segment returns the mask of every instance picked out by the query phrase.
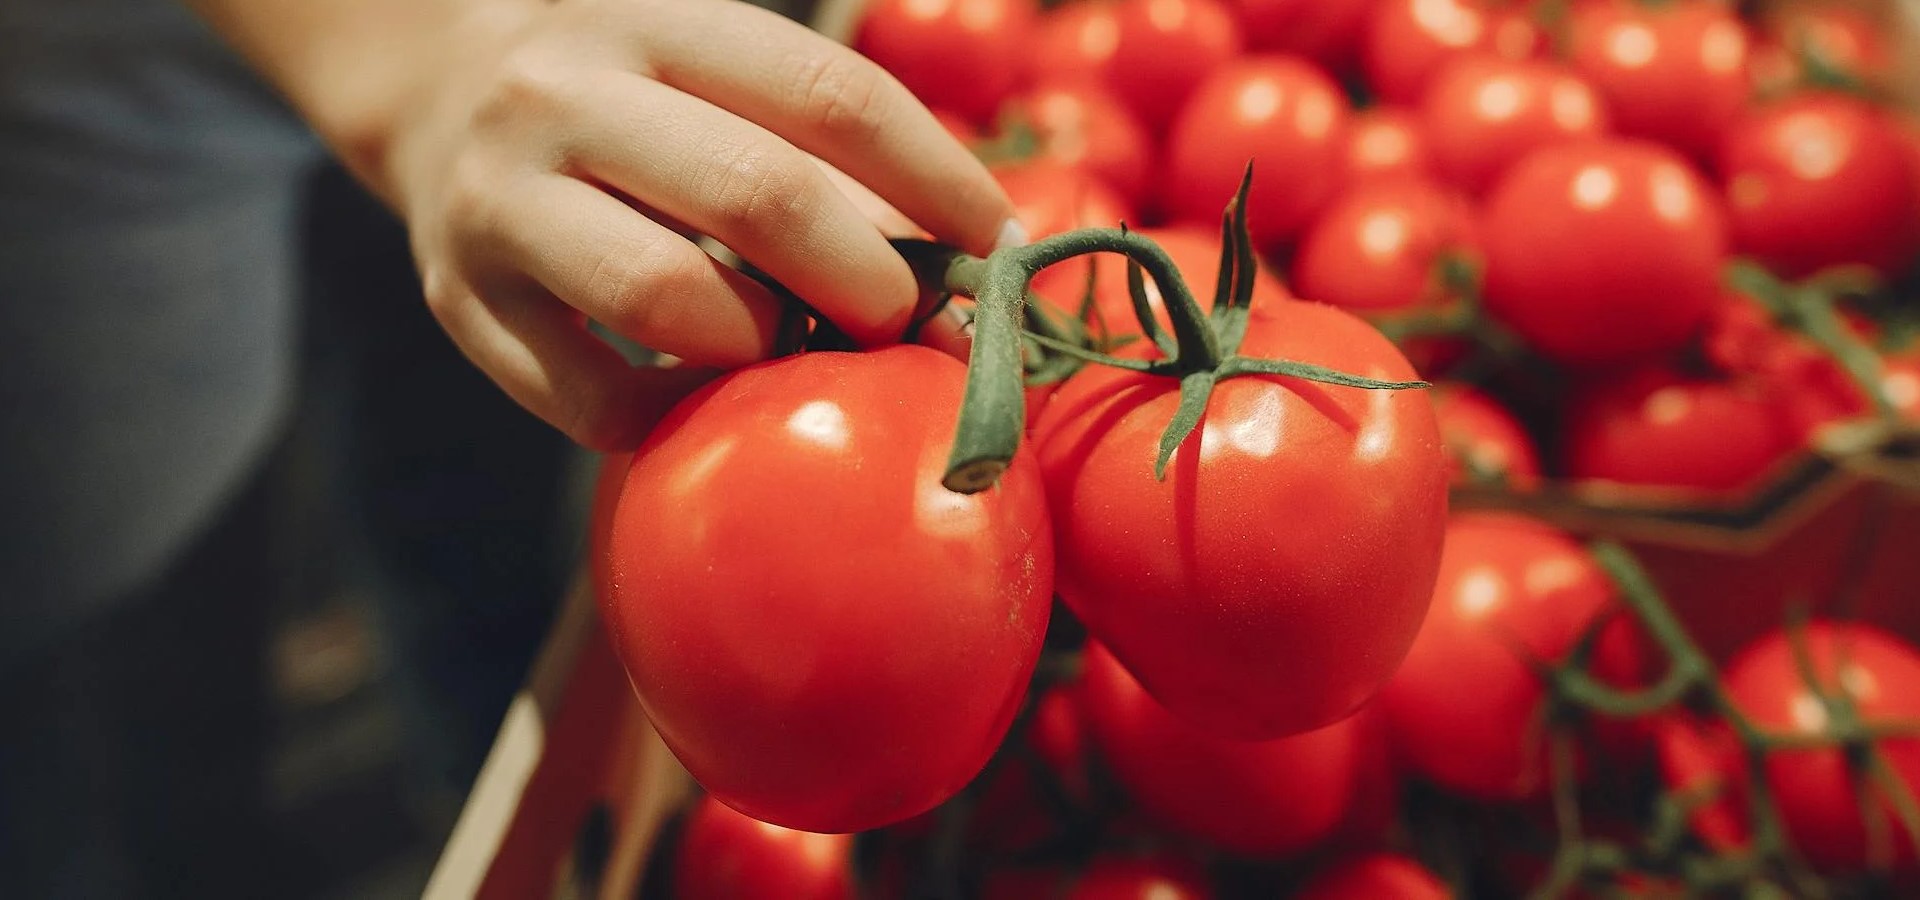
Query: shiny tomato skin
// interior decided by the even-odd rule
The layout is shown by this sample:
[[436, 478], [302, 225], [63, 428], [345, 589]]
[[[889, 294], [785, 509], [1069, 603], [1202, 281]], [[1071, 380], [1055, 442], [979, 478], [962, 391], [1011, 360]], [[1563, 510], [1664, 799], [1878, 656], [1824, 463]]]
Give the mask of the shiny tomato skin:
[[1475, 471], [1503, 476], [1507, 487], [1525, 489], [1538, 485], [1541, 473], [1539, 456], [1533, 439], [1510, 412], [1489, 396], [1463, 384], [1437, 384], [1433, 391], [1436, 416], [1456, 484], [1469, 483]]
[[1110, 855], [1096, 858], [1087, 866], [1066, 896], [1066, 900], [1211, 900], [1214, 894], [1203, 869], [1192, 861], [1176, 857], [1131, 857]]
[[[1404, 765], [1448, 790], [1479, 800], [1510, 801], [1539, 796], [1546, 783], [1544, 747], [1537, 739], [1547, 688], [1516, 649], [1548, 663], [1566, 658], [1588, 627], [1611, 609], [1615, 601], [1612, 584], [1575, 539], [1540, 522], [1510, 514], [1468, 513], [1456, 516], [1448, 530], [1432, 607], [1406, 660], [1382, 693], [1379, 702]], [[1638, 673], [1638, 653], [1624, 620], [1615, 620], [1596, 647], [1595, 672], [1610, 681], [1631, 681]]]
[[1501, 8], [1480, 0], [1379, 0], [1373, 6], [1363, 39], [1362, 56], [1369, 86], [1391, 103], [1418, 105], [1437, 71], [1450, 61], [1461, 56], [1490, 54], [1512, 59], [1526, 59], [1538, 55], [1545, 39], [1523, 10]]
[[1214, 70], [1241, 53], [1242, 43], [1239, 26], [1221, 0], [1117, 0], [1116, 16], [1119, 28], [1117, 49], [1103, 76], [1114, 94], [1130, 105], [1138, 120], [1150, 129], [1163, 129], [1170, 123], [1197, 86]]
[[1433, 173], [1432, 153], [1429, 140], [1416, 110], [1395, 106], [1375, 106], [1355, 112], [1349, 123], [1341, 168], [1341, 183], [1354, 184], [1372, 180], [1412, 176], [1427, 177]]
[[1574, 479], [1612, 482], [1617, 484], [1713, 492], [1736, 491], [1751, 486], [1799, 448], [1799, 431], [1792, 417], [1758, 384], [1746, 379], [1692, 378], [1658, 363], [1626, 372], [1583, 387], [1567, 410], [1564, 428], [1567, 476]]
[[989, 121], [1003, 100], [1020, 87], [1026, 74], [1025, 48], [1034, 32], [1039, 10], [1031, 0], [875, 0], [865, 8], [853, 41], [854, 48], [887, 69], [927, 105], [952, 110], [977, 123]]
[[1033, 239], [1087, 227], [1114, 227], [1134, 216], [1134, 208], [1123, 196], [1097, 177], [1081, 169], [1051, 160], [1038, 159], [996, 167], [991, 172], [1013, 202], [1015, 215]]
[[1598, 137], [1609, 130], [1606, 106], [1588, 84], [1560, 64], [1527, 60], [1511, 60], [1489, 55], [1461, 57], [1440, 68], [1420, 107], [1435, 167], [1444, 180], [1475, 195], [1483, 193], [1518, 159], [1539, 148], [1574, 139]]
[[1040, 85], [1010, 100], [1007, 108], [1036, 132], [1042, 157], [1061, 164], [1082, 169], [1137, 206], [1142, 199], [1153, 148], [1147, 135], [1124, 104], [1104, 88], [1092, 83], [1063, 81]]
[[677, 850], [673, 879], [675, 900], [852, 900], [856, 897], [852, 863], [853, 835], [803, 832], [761, 822], [733, 810], [709, 795], [697, 800]]
[[[1390, 676], [1430, 597], [1446, 509], [1446, 471], [1430, 400], [1420, 392], [1376, 392], [1265, 376], [1224, 379], [1213, 393], [1204, 420], [1171, 459], [1162, 482], [1151, 469], [1160, 438], [1178, 403], [1177, 380], [1100, 366], [1078, 373], [1052, 399], [1034, 431], [1055, 525], [1059, 594], [1088, 627], [1169, 709], [1204, 729], [1245, 739], [1268, 738], [1315, 728], [1350, 715]], [[1349, 313], [1320, 304], [1291, 301], [1252, 308], [1243, 355], [1298, 360], [1388, 381], [1413, 379], [1412, 368], [1382, 335]]]
[[1624, 134], [1663, 142], [1704, 164], [1713, 165], [1722, 134], [1751, 99], [1748, 30], [1730, 8], [1710, 0], [1688, 0], [1656, 6], [1623, 0], [1606, 0], [1578, 7], [1573, 16], [1570, 64], [1605, 98], [1615, 129]]
[[1413, 859], [1402, 855], [1382, 852], [1349, 858], [1336, 863], [1321, 871], [1293, 895], [1293, 900], [1451, 900], [1453, 893], [1437, 876]]
[[[1159, 244], [1175, 264], [1203, 310], [1211, 310], [1218, 276], [1221, 249], [1219, 232], [1184, 226], [1143, 229], [1139, 232]], [[1094, 289], [1095, 305], [1108, 336], [1137, 335], [1140, 331], [1127, 283], [1127, 262], [1119, 255], [1103, 254], [1095, 258], [1096, 278]], [[1033, 291], [1066, 311], [1077, 311], [1085, 287], [1085, 262], [1081, 258], [1044, 269], [1030, 284]], [[1264, 266], [1255, 280], [1251, 303], [1256, 309], [1291, 298], [1285, 286]], [[1171, 322], [1165, 310], [1165, 301], [1156, 283], [1149, 277], [1145, 281], [1149, 302], [1162, 329], [1170, 332]]]
[[1167, 147], [1167, 194], [1161, 198], [1170, 216], [1206, 228], [1217, 228], [1222, 210], [1234, 196], [1250, 159], [1256, 173], [1248, 201], [1249, 224], [1258, 245], [1271, 250], [1294, 238], [1338, 189], [1329, 173], [1339, 171], [1350, 107], [1344, 94], [1325, 73], [1305, 60], [1289, 56], [1263, 55], [1243, 58], [1218, 67], [1195, 91], [1173, 126]]
[[1117, 2], [1101, 1], [1060, 4], [1042, 13], [1029, 56], [1032, 76], [1036, 84], [1091, 83], [1106, 88], [1105, 74], [1119, 53], [1120, 27]]
[[598, 598], [604, 602], [610, 590], [610, 564], [611, 535], [615, 510], [631, 463], [632, 453], [603, 454], [595, 481], [589, 513], [587, 542], [588, 572]]
[[[1791, 841], [1810, 863], [1826, 871], [1860, 871], [1870, 862], [1868, 833], [1842, 748], [1834, 745], [1776, 751], [1768, 756], [1766, 778]], [[1896, 637], [1865, 624], [1817, 620], [1807, 624], [1804, 644], [1822, 689], [1831, 695], [1845, 691], [1867, 724], [1911, 723], [1920, 717], [1920, 651]], [[1716, 848], [1731, 849], [1746, 843], [1745, 757], [1724, 723], [1675, 718], [1661, 734], [1662, 773], [1671, 786], [1718, 786], [1722, 800], [1704, 806], [1692, 819], [1697, 832]], [[1769, 733], [1814, 736], [1823, 733], [1826, 712], [1801, 673], [1789, 633], [1777, 630], [1748, 646], [1725, 668], [1724, 683], [1731, 701], [1757, 726]], [[1920, 738], [1901, 736], [1878, 738], [1874, 747], [1907, 785], [1920, 784]], [[1917, 867], [1910, 838], [1884, 798], [1873, 805], [1886, 824], [1895, 871], [1911, 873]]]
[[1337, 835], [1369, 773], [1367, 741], [1379, 735], [1361, 726], [1364, 713], [1312, 731], [1274, 740], [1244, 741], [1221, 738], [1194, 728], [1159, 705], [1103, 646], [1090, 642], [1085, 653], [1086, 716], [1097, 750], [1131, 798], [1154, 819], [1175, 831], [1212, 842], [1234, 853], [1258, 857], [1290, 856]]
[[1716, 193], [1673, 151], [1638, 140], [1603, 139], [1559, 144], [1538, 150], [1516, 163], [1494, 188], [1479, 219], [1486, 261], [1484, 293], [1487, 310], [1543, 353], [1564, 363], [1581, 366], [1617, 363], [1676, 349], [1699, 330], [1719, 298], [1728, 240], [1725, 216]]
[[1309, 58], [1331, 70], [1342, 71], [1352, 68], [1357, 62], [1360, 41], [1374, 0], [1231, 0], [1231, 5], [1242, 27], [1248, 47], [1254, 51], [1287, 53]]
[[1749, 111], [1731, 126], [1722, 149], [1721, 161], [1735, 246], [1793, 278], [1830, 266], [1858, 263], [1891, 274], [1910, 262], [1920, 242], [1920, 195], [1902, 137], [1889, 118], [1866, 102], [1834, 94], [1806, 93]]
[[652, 723], [696, 780], [723, 802], [761, 820], [810, 831], [837, 832], [877, 828], [921, 813], [961, 789], [991, 756], [1022, 700], [1051, 610], [1052, 548], [1043, 492], [1032, 458], [1021, 452], [993, 490], [957, 495], [940, 485], [965, 377], [964, 366], [938, 350], [902, 345], [869, 353], [812, 353], [763, 363], [727, 374], [680, 404], [637, 452], [615, 515], [611, 555], [612, 598], [602, 607], [612, 637]]
[[1410, 177], [1355, 184], [1328, 206], [1306, 233], [1293, 260], [1293, 284], [1304, 298], [1364, 313], [1400, 312], [1442, 300], [1445, 291], [1439, 266], [1448, 253], [1477, 258], [1471, 207], [1455, 192], [1436, 183]]

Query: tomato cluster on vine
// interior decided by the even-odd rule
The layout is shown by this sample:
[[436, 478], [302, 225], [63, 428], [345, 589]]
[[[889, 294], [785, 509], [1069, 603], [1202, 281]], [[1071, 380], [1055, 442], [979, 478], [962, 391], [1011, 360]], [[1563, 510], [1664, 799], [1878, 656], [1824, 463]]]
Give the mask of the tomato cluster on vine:
[[1920, 887], [1920, 654], [1909, 635], [1847, 617], [1848, 562], [1777, 584], [1742, 581], [1655, 545], [1644, 560], [1534, 510], [1625, 503], [1680, 516], [1741, 509], [1848, 426], [1873, 423], [1881, 453], [1920, 416], [1920, 349], [1912, 348], [1920, 236], [1920, 121], [1892, 101], [1895, 57], [1883, 28], [1849, 8], [1675, 0], [871, 0], [852, 37], [987, 159], [1036, 243], [979, 258], [903, 243], [925, 286], [925, 314], [958, 303], [975, 317], [969, 364], [912, 344], [853, 352], [828, 342], [721, 377], [677, 407], [633, 457], [609, 464], [595, 513], [593, 566], [607, 625], [651, 722], [703, 790], [666, 864], [679, 897], [1439, 898], [1465, 896], [1855, 896]]

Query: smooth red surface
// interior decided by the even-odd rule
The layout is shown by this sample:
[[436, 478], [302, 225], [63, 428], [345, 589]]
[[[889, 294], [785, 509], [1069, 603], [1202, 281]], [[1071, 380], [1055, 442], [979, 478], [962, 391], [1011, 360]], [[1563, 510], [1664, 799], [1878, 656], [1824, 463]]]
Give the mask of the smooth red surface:
[[1476, 196], [1486, 191], [1517, 161], [1533, 150], [1574, 139], [1597, 137], [1609, 131], [1607, 107], [1587, 83], [1561, 64], [1486, 56], [1464, 56], [1438, 69], [1419, 109], [1435, 170], [1442, 179]]
[[1256, 168], [1248, 206], [1250, 227], [1258, 244], [1271, 250], [1298, 235], [1339, 188], [1336, 178], [1345, 151], [1349, 103], [1337, 84], [1314, 64], [1294, 56], [1267, 55], [1247, 57], [1219, 67], [1198, 87], [1176, 121], [1167, 146], [1166, 194], [1162, 199], [1169, 214], [1204, 228], [1217, 228], [1221, 211], [1234, 196], [1250, 159]]
[[1538, 453], [1532, 437], [1509, 412], [1490, 396], [1463, 384], [1442, 384], [1433, 389], [1436, 416], [1456, 484], [1469, 482], [1473, 469], [1504, 474], [1508, 487], [1524, 489], [1537, 485], [1541, 471]]
[[1439, 265], [1448, 253], [1477, 258], [1471, 207], [1455, 191], [1429, 181], [1410, 177], [1372, 181], [1353, 186], [1331, 204], [1305, 234], [1293, 262], [1293, 285], [1303, 298], [1369, 313], [1405, 310], [1441, 300], [1445, 292]]
[[[1218, 231], [1209, 232], [1189, 225], [1141, 230], [1141, 234], [1155, 241], [1170, 257], [1203, 310], [1211, 310], [1219, 271], [1221, 237]], [[1127, 259], [1115, 254], [1102, 254], [1092, 263], [1096, 268], [1094, 295], [1101, 322], [1110, 336], [1140, 334], [1127, 283]], [[1075, 260], [1043, 270], [1031, 284], [1031, 289], [1063, 310], [1076, 311], [1086, 287], [1086, 263]], [[1255, 309], [1291, 298], [1287, 290], [1272, 273], [1263, 267], [1255, 281], [1252, 302]], [[1153, 278], [1145, 278], [1146, 295], [1162, 329], [1171, 331], [1171, 324], [1164, 307], [1165, 300]]]
[[999, 742], [1022, 699], [1047, 622], [1052, 588], [1052, 547], [1041, 485], [1032, 458], [1022, 453], [993, 489], [969, 496], [940, 486], [964, 381], [964, 366], [945, 354], [913, 345], [863, 353], [810, 353], [734, 371], [682, 402], [637, 452], [615, 515], [607, 622], [649, 717], [693, 777], [725, 803], [764, 821], [812, 831], [858, 831], [907, 819], [951, 796], [976, 775]]
[[1190, 861], [1175, 857], [1130, 857], [1110, 855], [1096, 858], [1087, 867], [1066, 895], [1066, 900], [1211, 900], [1214, 894], [1201, 867]]
[[1663, 142], [1705, 164], [1714, 164], [1722, 134], [1749, 102], [1752, 92], [1749, 30], [1725, 4], [1703, 0], [1685, 0], [1664, 4], [1648, 4], [1623, 0], [1608, 0], [1579, 6], [1572, 19], [1570, 64], [1604, 97], [1615, 128], [1621, 133]]
[[856, 895], [852, 863], [853, 835], [800, 832], [761, 822], [735, 811], [709, 796], [703, 796], [694, 806], [676, 855], [677, 864], [672, 875], [675, 900], [852, 900]]
[[[1573, 537], [1534, 520], [1508, 514], [1468, 513], [1456, 516], [1448, 529], [1432, 606], [1404, 663], [1381, 694], [1380, 703], [1402, 763], [1435, 783], [1467, 797], [1491, 801], [1538, 797], [1548, 782], [1540, 718], [1546, 698], [1546, 686], [1529, 666], [1529, 659], [1554, 662], [1566, 658], [1584, 632], [1615, 603], [1611, 583]], [[1611, 681], [1625, 681], [1637, 676], [1638, 654], [1623, 618], [1603, 634], [1594, 661], [1595, 672]]]
[[1041, 143], [1041, 157], [1083, 170], [1126, 198], [1130, 206], [1138, 206], [1145, 196], [1146, 180], [1154, 149], [1148, 136], [1124, 104], [1105, 88], [1092, 83], [1064, 81], [1041, 85], [1010, 100], [1007, 111], [1034, 129]]
[[1600, 480], [1629, 485], [1721, 491], [1737, 490], [1750, 486], [1801, 447], [1799, 430], [1789, 410], [1756, 383], [1743, 379], [1689, 377], [1665, 365], [1653, 365], [1593, 383], [1578, 393], [1566, 413], [1564, 432], [1566, 476], [1575, 479]]
[[1241, 52], [1242, 40], [1237, 22], [1221, 0], [1118, 0], [1115, 11], [1118, 28], [1117, 50], [1102, 75], [1107, 85], [1128, 105], [1147, 128], [1162, 129], [1170, 123], [1195, 88], [1215, 69]]
[[1343, 183], [1354, 184], [1375, 179], [1408, 176], [1430, 176], [1434, 168], [1428, 139], [1415, 109], [1396, 106], [1376, 106], [1356, 111], [1350, 119], [1342, 162]]
[[[1214, 392], [1202, 423], [1176, 453], [1161, 481], [1152, 472], [1156, 449], [1178, 402], [1176, 379], [1096, 366], [1074, 376], [1052, 398], [1034, 431], [1055, 525], [1059, 593], [1100, 640], [1171, 710], [1198, 726], [1223, 735], [1254, 739], [1300, 732], [1347, 717], [1391, 674], [1418, 626], [1431, 592], [1445, 516], [1447, 475], [1430, 399], [1422, 391], [1374, 391], [1265, 376], [1225, 379]], [[1382, 335], [1359, 319], [1334, 307], [1293, 301], [1253, 307], [1242, 354], [1303, 361], [1373, 378], [1411, 380], [1412, 368]]]
[[1603, 139], [1550, 146], [1528, 155], [1510, 169], [1490, 195], [1480, 221], [1487, 265], [1484, 291], [1487, 309], [1544, 354], [1576, 366], [1614, 363], [1676, 349], [1700, 329], [1720, 295], [1722, 271], [1728, 249], [1727, 230], [1718, 195], [1675, 151], [1635, 139]]
[[1034, 0], [875, 0], [865, 9], [853, 41], [854, 48], [887, 69], [927, 105], [952, 110], [979, 124], [990, 120], [1002, 101], [1022, 85], [1027, 69], [1028, 48], [1039, 14]]
[[1450, 900], [1452, 893], [1438, 877], [1412, 858], [1396, 854], [1377, 853], [1347, 859], [1324, 869], [1293, 895], [1294, 900]]
[[1356, 65], [1361, 40], [1374, 0], [1232, 0], [1231, 5], [1241, 24], [1248, 46], [1255, 50], [1295, 54], [1309, 58], [1333, 70], [1344, 70]]
[[1362, 53], [1368, 83], [1378, 95], [1393, 103], [1419, 104], [1434, 75], [1450, 60], [1467, 55], [1491, 54], [1512, 59], [1532, 58], [1543, 49], [1544, 38], [1525, 10], [1472, 0], [1378, 0], [1372, 8], [1363, 38]]

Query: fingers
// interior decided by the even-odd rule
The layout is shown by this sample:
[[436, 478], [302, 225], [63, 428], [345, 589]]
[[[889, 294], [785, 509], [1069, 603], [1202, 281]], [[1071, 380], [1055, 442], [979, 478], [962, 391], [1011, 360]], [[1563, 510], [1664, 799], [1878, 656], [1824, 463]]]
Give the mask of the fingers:
[[1013, 213], [1011, 203], [981, 163], [963, 147], [903, 85], [875, 64], [850, 49], [770, 12], [738, 3], [702, 3], [676, 7], [676, 14], [693, 17], [686, 31], [700, 38], [648, 47], [646, 61], [655, 78], [757, 123], [846, 172], [943, 240], [982, 255], [994, 248]]
[[702, 365], [733, 367], [766, 358], [771, 349], [780, 315], [778, 302], [765, 288], [707, 255], [683, 236], [640, 215], [625, 203], [594, 186], [559, 174], [544, 174], [513, 180], [482, 200], [491, 209], [468, 220], [481, 223], [463, 262], [488, 294], [495, 281], [511, 287], [516, 273], [525, 273], [567, 305], [647, 347]]
[[710, 235], [814, 305], [857, 340], [874, 345], [896, 341], [910, 318], [915, 287], [909, 268], [879, 232], [806, 154], [760, 127], [704, 101], [638, 75], [604, 71], [582, 77], [572, 101], [579, 105], [575, 132], [565, 137], [566, 164]]
[[692, 368], [631, 368], [612, 347], [590, 334], [577, 313], [535, 288], [482, 301], [462, 285], [429, 292], [429, 304], [437, 319], [467, 357], [520, 404], [582, 445], [600, 451], [631, 450], [677, 401], [714, 375], [711, 370]]

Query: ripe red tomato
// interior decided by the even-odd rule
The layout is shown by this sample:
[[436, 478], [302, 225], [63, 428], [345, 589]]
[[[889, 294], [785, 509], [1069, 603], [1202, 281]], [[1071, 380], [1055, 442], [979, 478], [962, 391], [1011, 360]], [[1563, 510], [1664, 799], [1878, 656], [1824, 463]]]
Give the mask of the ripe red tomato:
[[1433, 170], [1429, 143], [1416, 114], [1408, 109], [1392, 106], [1377, 106], [1357, 111], [1350, 119], [1342, 164], [1340, 180], [1348, 185], [1368, 180], [1410, 176], [1430, 176]]
[[1583, 365], [1612, 363], [1678, 348], [1700, 328], [1720, 295], [1721, 270], [1727, 250], [1726, 223], [1717, 196], [1674, 151], [1636, 140], [1604, 139], [1544, 147], [1516, 163], [1496, 186], [1480, 218], [1487, 263], [1484, 291], [1487, 309], [1542, 352], [1564, 362]]
[[1107, 2], [1080, 2], [1061, 4], [1044, 12], [1037, 29], [1032, 49], [1028, 54], [1035, 83], [1093, 83], [1105, 86], [1105, 74], [1118, 53], [1120, 29], [1117, 3]]
[[[968, 846], [973, 851], [996, 855], [1024, 853], [1058, 839], [1070, 822], [1046, 795], [1045, 779], [1063, 794], [1059, 799], [1082, 807], [1091, 801], [1092, 787], [1087, 761], [1089, 749], [1075, 685], [1055, 686], [1039, 696], [1022, 739], [1025, 752], [1014, 752], [1001, 761], [982, 790], [969, 823]], [[924, 815], [914, 823], [932, 818]]]
[[[1034, 430], [1054, 518], [1060, 596], [1160, 702], [1194, 724], [1222, 735], [1257, 738], [1296, 733], [1341, 719], [1363, 704], [1390, 674], [1418, 625], [1431, 591], [1446, 507], [1446, 471], [1430, 401], [1422, 393], [1368, 391], [1265, 376], [1225, 379], [1215, 390], [1203, 422], [1176, 453], [1162, 482], [1151, 469], [1160, 438], [1178, 403], [1176, 380], [1101, 366], [1083, 371], [1061, 387]], [[1300, 360], [1384, 380], [1412, 379], [1412, 367], [1382, 335], [1349, 313], [1317, 303], [1285, 302], [1253, 307], [1242, 352], [1248, 356]]]
[[610, 583], [609, 577], [611, 537], [615, 509], [631, 463], [632, 453], [616, 453], [602, 455], [590, 506], [587, 541], [588, 570], [590, 579], [602, 602], [606, 602], [605, 589]]
[[[1140, 233], [1158, 243], [1178, 268], [1203, 309], [1211, 309], [1219, 271], [1220, 235], [1191, 226], [1179, 226], [1144, 230]], [[1126, 260], [1113, 254], [1096, 257], [1095, 305], [1109, 336], [1140, 334], [1127, 283]], [[1044, 269], [1031, 283], [1032, 290], [1064, 310], [1075, 311], [1085, 287], [1085, 262], [1078, 259]], [[1255, 280], [1252, 304], [1256, 308], [1291, 298], [1287, 289], [1264, 267]], [[1171, 322], [1164, 308], [1164, 300], [1154, 280], [1145, 279], [1147, 297], [1162, 328], [1170, 332]]]
[[1198, 87], [1180, 115], [1169, 138], [1165, 204], [1170, 215], [1207, 228], [1218, 228], [1221, 211], [1233, 197], [1249, 161], [1255, 162], [1256, 176], [1249, 197], [1247, 215], [1257, 243], [1271, 249], [1296, 236], [1339, 188], [1329, 174], [1339, 170], [1350, 107], [1342, 91], [1325, 73], [1304, 60], [1283, 56], [1255, 56], [1221, 65]]
[[851, 900], [855, 897], [851, 834], [821, 834], [797, 831], [755, 820], [730, 808], [708, 795], [696, 802], [678, 850], [673, 875], [674, 897], [681, 900]]
[[1865, 102], [1836, 94], [1806, 93], [1750, 111], [1735, 122], [1726, 137], [1721, 160], [1735, 245], [1785, 274], [1798, 277], [1835, 264], [1862, 264], [1890, 274], [1909, 264], [1920, 242], [1920, 198], [1903, 139], [1889, 118]]
[[1347, 70], [1357, 63], [1360, 42], [1373, 0], [1230, 0], [1251, 50], [1293, 54], [1309, 58], [1330, 69]]
[[1242, 44], [1238, 24], [1221, 0], [1117, 0], [1118, 43], [1116, 52], [1104, 72], [1104, 80], [1133, 110], [1145, 127], [1158, 130], [1168, 126], [1196, 87], [1214, 70], [1240, 53]]
[[926, 104], [952, 110], [978, 123], [993, 117], [1001, 102], [1022, 85], [1026, 70], [1026, 47], [1034, 31], [1038, 10], [1033, 0], [874, 0], [865, 9], [853, 41], [854, 48], [887, 69]]
[[1503, 476], [1508, 487], [1525, 490], [1538, 484], [1540, 473], [1538, 455], [1531, 437], [1514, 417], [1490, 397], [1463, 384], [1436, 385], [1433, 394], [1436, 415], [1455, 484], [1472, 482], [1476, 472]]
[[1114, 227], [1133, 218], [1134, 210], [1124, 197], [1096, 177], [1081, 169], [1043, 158], [994, 168], [993, 174], [1014, 205], [1016, 217], [1034, 239], [1086, 227]]
[[[1767, 781], [1791, 840], [1811, 864], [1827, 870], [1858, 871], [1870, 861], [1868, 831], [1842, 749], [1838, 745], [1772, 752], [1766, 763]], [[1845, 692], [1863, 720], [1871, 724], [1911, 723], [1920, 717], [1920, 651], [1891, 635], [1864, 624], [1814, 621], [1804, 630], [1805, 648], [1821, 689], [1831, 695]], [[1828, 712], [1801, 674], [1789, 634], [1776, 631], [1744, 649], [1725, 670], [1724, 683], [1732, 702], [1761, 729], [1773, 734], [1821, 735], [1827, 727]], [[1673, 719], [1660, 734], [1663, 772], [1671, 785], [1690, 786], [1714, 783], [1723, 789], [1722, 802], [1706, 806], [1694, 820], [1703, 837], [1724, 848], [1744, 843], [1746, 836], [1744, 810], [1745, 759], [1722, 723]], [[1902, 736], [1879, 739], [1875, 747], [1907, 785], [1920, 785], [1920, 738]], [[1872, 804], [1885, 825], [1893, 861], [1898, 869], [1911, 870], [1917, 865], [1910, 837], [1884, 797]]]
[[[1470, 513], [1456, 516], [1448, 530], [1433, 604], [1404, 663], [1381, 694], [1380, 704], [1403, 763], [1442, 787], [1480, 800], [1514, 800], [1537, 796], [1548, 782], [1542, 724], [1546, 688], [1527, 660], [1564, 660], [1590, 625], [1607, 613], [1615, 601], [1612, 585], [1579, 543], [1560, 531], [1530, 519], [1506, 514]], [[1615, 619], [1595, 649], [1594, 672], [1611, 681], [1629, 681], [1638, 674], [1638, 653], [1626, 619]]]
[[1493, 56], [1465, 56], [1440, 68], [1420, 107], [1435, 168], [1445, 180], [1475, 194], [1484, 193], [1516, 161], [1538, 148], [1574, 139], [1597, 137], [1609, 129], [1606, 109], [1592, 88], [1569, 70], [1555, 63], [1504, 59]]
[[1488, 53], [1512, 59], [1525, 59], [1539, 54], [1545, 39], [1523, 10], [1499, 8], [1482, 0], [1378, 0], [1372, 7], [1361, 50], [1369, 84], [1390, 103], [1418, 104], [1434, 74], [1448, 61], [1459, 56]]
[[1347, 859], [1324, 869], [1293, 895], [1296, 900], [1451, 900], [1453, 893], [1436, 875], [1411, 858], [1392, 853], [1375, 853]]
[[1452, 191], [1422, 179], [1404, 178], [1356, 184], [1333, 202], [1306, 233], [1293, 260], [1293, 284], [1305, 298], [1368, 313], [1405, 310], [1445, 299], [1440, 265], [1447, 254], [1477, 258], [1471, 208]]
[[953, 795], [979, 772], [1009, 725], [1037, 659], [1050, 608], [1053, 558], [1044, 498], [1032, 458], [1021, 453], [993, 491], [961, 496], [940, 486], [966, 373], [961, 363], [931, 348], [903, 346], [867, 353], [809, 353], [729, 372], [679, 405], [637, 452], [615, 515], [606, 621], [649, 718], [695, 779], [725, 803], [764, 821], [823, 833], [863, 830], [906, 819]]
[[1871, 85], [1885, 83], [1891, 74], [1894, 56], [1884, 35], [1890, 31], [1861, 10], [1830, 4], [1782, 4], [1768, 8], [1763, 38], [1753, 50], [1754, 83], [1762, 91], [1782, 90], [1798, 85], [1805, 76], [1803, 56], [1810, 55], [1818, 58], [1823, 66]]
[[1066, 896], [1066, 900], [1211, 900], [1214, 894], [1203, 869], [1189, 859], [1165, 856], [1142, 857], [1102, 856], [1091, 862]]
[[1093, 83], [1060, 82], [1042, 85], [1009, 101], [1009, 110], [1037, 132], [1042, 157], [1067, 166], [1080, 168], [1118, 192], [1133, 205], [1142, 200], [1152, 147], [1147, 135], [1124, 105], [1105, 89]]
[[1283, 856], [1303, 851], [1337, 834], [1358, 796], [1369, 788], [1363, 781], [1378, 774], [1365, 763], [1371, 752], [1366, 744], [1380, 736], [1365, 724], [1366, 713], [1302, 734], [1268, 741], [1241, 741], [1217, 737], [1197, 729], [1160, 706], [1103, 646], [1090, 642], [1085, 653], [1086, 717], [1097, 748], [1127, 792], [1143, 809], [1165, 825], [1237, 853], [1255, 856]]
[[1664, 142], [1704, 164], [1714, 164], [1722, 134], [1746, 105], [1751, 93], [1748, 30], [1727, 6], [1708, 0], [1687, 0], [1658, 6], [1620, 0], [1611, 0], [1579, 6], [1573, 18], [1570, 64], [1604, 97], [1615, 128], [1625, 134]]
[[1640, 486], [1730, 492], [1749, 487], [1800, 447], [1800, 433], [1790, 415], [1753, 380], [1691, 378], [1663, 364], [1639, 368], [1583, 387], [1567, 410], [1565, 427], [1566, 474], [1571, 478]]

